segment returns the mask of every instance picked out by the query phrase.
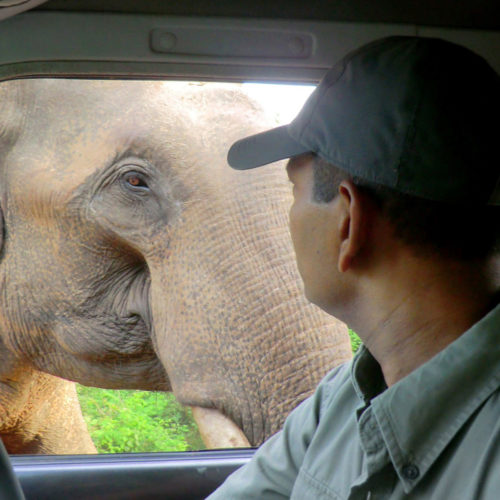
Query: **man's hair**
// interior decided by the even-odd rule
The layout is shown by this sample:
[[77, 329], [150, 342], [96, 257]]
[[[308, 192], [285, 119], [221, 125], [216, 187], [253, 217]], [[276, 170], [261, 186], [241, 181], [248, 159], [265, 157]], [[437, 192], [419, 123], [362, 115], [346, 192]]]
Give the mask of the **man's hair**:
[[369, 196], [393, 226], [395, 236], [411, 247], [420, 255], [439, 255], [443, 257], [463, 260], [484, 259], [499, 252], [500, 241], [499, 206], [454, 205], [415, 197], [350, 175], [319, 157], [315, 155], [314, 168], [314, 188], [313, 192], [314, 200], [321, 203], [326, 203], [332, 200], [338, 193], [339, 186], [342, 180], [349, 179], [363, 192]]

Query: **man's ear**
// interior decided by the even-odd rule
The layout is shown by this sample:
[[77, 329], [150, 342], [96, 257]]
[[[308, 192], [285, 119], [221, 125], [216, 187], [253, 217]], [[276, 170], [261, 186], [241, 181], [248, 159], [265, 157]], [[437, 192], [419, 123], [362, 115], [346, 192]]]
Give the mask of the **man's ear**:
[[367, 220], [366, 207], [364, 203], [364, 197], [358, 188], [349, 180], [343, 180], [339, 187], [339, 193], [341, 208], [341, 213], [339, 223], [339, 229], [340, 243], [338, 259], [338, 268], [340, 272], [345, 272], [351, 268], [354, 261], [367, 241]]

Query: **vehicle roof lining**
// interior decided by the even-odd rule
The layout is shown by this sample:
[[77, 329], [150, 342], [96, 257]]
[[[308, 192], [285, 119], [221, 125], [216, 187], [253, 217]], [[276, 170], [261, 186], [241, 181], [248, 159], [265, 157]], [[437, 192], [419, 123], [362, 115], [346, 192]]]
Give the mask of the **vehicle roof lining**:
[[413, 0], [310, 0], [306, 3], [302, 0], [218, 0], [185, 0], [181, 1], [157, 0], [50, 0], [35, 9], [44, 10], [109, 12], [156, 14], [174, 16], [192, 16], [289, 19], [298, 20], [314, 20], [408, 24], [479, 29], [500, 29], [500, 2], [492, 0]]
[[52, 76], [89, 78], [102, 77], [201, 79], [229, 81], [317, 82], [334, 61], [338, 60], [351, 50], [378, 38], [395, 35], [439, 37], [468, 47], [484, 57], [500, 72], [500, 30], [478, 30], [405, 24], [371, 23], [352, 23], [340, 21], [324, 21], [212, 17], [179, 16], [66, 10], [41, 10], [37, 8], [3, 20], [0, 35], [0, 46], [5, 48], [0, 54], [0, 79]]

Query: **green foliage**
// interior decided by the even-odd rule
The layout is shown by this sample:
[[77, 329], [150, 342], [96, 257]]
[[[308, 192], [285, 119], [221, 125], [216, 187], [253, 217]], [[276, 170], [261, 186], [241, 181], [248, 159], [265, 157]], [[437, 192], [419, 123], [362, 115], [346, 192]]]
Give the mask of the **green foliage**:
[[[106, 390], [76, 385], [83, 414], [93, 441], [100, 453], [111, 453], [200, 450], [205, 448], [190, 410], [180, 405], [172, 394], [124, 390]], [[361, 341], [355, 332], [349, 329], [349, 333], [353, 354], [360, 348]]]
[[353, 354], [357, 352], [357, 351], [361, 345], [361, 341], [357, 334], [353, 331], [350, 328], [348, 331], [350, 336], [351, 346]]
[[112, 453], [197, 450], [205, 448], [189, 409], [180, 405], [172, 394], [124, 390], [105, 390], [76, 385], [83, 414], [93, 441], [100, 453]]

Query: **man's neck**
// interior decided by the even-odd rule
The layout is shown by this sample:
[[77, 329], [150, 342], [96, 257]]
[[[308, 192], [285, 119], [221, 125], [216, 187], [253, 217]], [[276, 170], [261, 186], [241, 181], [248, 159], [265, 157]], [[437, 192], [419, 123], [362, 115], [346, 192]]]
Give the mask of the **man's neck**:
[[460, 336], [482, 317], [495, 305], [494, 288], [488, 271], [469, 264], [451, 263], [440, 265], [431, 263], [423, 267], [415, 260], [398, 269], [397, 265], [371, 286], [371, 298], [364, 297], [366, 306], [358, 311], [357, 318], [349, 322], [381, 366], [387, 385], [391, 386], [437, 354]]

